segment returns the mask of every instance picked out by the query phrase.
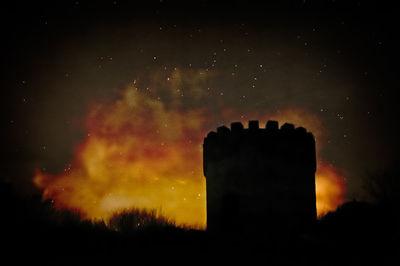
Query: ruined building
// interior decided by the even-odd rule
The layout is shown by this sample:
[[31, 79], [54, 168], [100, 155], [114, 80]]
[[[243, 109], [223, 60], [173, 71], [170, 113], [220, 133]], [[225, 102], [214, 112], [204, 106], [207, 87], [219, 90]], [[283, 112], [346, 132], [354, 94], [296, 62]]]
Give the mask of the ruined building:
[[242, 230], [275, 226], [294, 226], [312, 224], [316, 219], [316, 200], [315, 183], [316, 161], [315, 141], [313, 135], [301, 127], [296, 128], [291, 124], [285, 123], [280, 129], [277, 121], [269, 121], [264, 128], [259, 128], [259, 121], [249, 121], [249, 125], [246, 130], [240, 122], [232, 123], [230, 129], [224, 126], [218, 128], [216, 132], [210, 132], [204, 140], [203, 151], [204, 174], [206, 178], [207, 196], [207, 227], [209, 231]]

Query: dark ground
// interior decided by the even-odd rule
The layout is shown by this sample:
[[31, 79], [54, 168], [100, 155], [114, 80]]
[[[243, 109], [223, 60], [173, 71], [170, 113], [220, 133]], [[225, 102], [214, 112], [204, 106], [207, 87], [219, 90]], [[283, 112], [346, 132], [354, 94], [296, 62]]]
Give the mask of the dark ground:
[[[172, 264], [205, 264], [217, 262], [224, 264], [241, 264], [250, 265], [254, 264], [279, 265], [397, 265], [399, 258], [399, 217], [396, 206], [382, 203], [376, 204], [354, 201], [345, 203], [335, 211], [318, 220], [314, 227], [303, 231], [289, 232], [280, 228], [263, 228], [251, 229], [249, 234], [243, 235], [233, 233], [217, 234], [174, 227], [173, 223], [159, 217], [157, 220], [155, 214], [136, 211], [122, 213], [114, 217], [111, 225], [120, 232], [111, 230], [102, 223], [94, 223], [80, 220], [79, 214], [63, 211], [55, 211], [49, 201], [43, 202], [39, 197], [21, 198], [14, 193], [12, 187], [5, 183], [1, 183], [1, 200], [2, 216], [1, 223], [2, 259], [6, 259], [14, 265], [25, 263], [43, 265], [115, 265], [121, 263], [125, 265]], [[141, 226], [133, 226], [139, 222]]]

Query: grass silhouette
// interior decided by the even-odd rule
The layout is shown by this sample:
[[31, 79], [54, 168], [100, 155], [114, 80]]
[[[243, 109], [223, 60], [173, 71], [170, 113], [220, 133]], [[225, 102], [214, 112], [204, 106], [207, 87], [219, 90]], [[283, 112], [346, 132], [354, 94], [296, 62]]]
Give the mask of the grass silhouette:
[[116, 213], [112, 215], [108, 222], [108, 227], [112, 230], [123, 233], [131, 233], [141, 231], [147, 231], [154, 230], [158, 231], [176, 227], [175, 222], [161, 215], [159, 211], [153, 210], [130, 209], [126, 209]]

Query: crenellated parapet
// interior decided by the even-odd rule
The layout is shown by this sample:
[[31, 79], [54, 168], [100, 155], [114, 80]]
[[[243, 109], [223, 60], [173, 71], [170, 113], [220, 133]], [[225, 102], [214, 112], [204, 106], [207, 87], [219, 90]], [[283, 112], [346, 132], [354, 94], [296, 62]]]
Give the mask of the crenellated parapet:
[[232, 122], [230, 128], [224, 126], [218, 127], [216, 132], [211, 131], [204, 140], [204, 174], [207, 178], [207, 164], [209, 160], [222, 160], [235, 155], [235, 153], [250, 149], [253, 151], [258, 151], [261, 157], [273, 157], [276, 159], [280, 158], [284, 161], [292, 163], [301, 163], [305, 167], [310, 167], [315, 173], [316, 169], [315, 146], [315, 141], [311, 132], [307, 132], [305, 128], [301, 127], [296, 127], [292, 124], [286, 123], [279, 127], [278, 121], [268, 121], [264, 128], [259, 127], [259, 123], [256, 119], [248, 122], [248, 128], [245, 128], [241, 122]]
[[224, 126], [218, 127], [216, 131], [210, 132], [204, 140], [203, 149], [203, 168], [207, 183], [207, 198], [208, 228], [218, 228], [222, 220], [224, 224], [229, 223], [226, 219], [227, 215], [232, 215], [236, 217], [227, 220], [232, 220], [244, 216], [248, 217], [262, 215], [273, 212], [285, 216], [291, 214], [296, 216], [300, 220], [314, 221], [316, 217], [315, 194], [315, 179], [316, 165], [315, 142], [313, 135], [302, 127], [296, 127], [292, 124], [286, 123], [279, 127], [278, 121], [268, 121], [264, 127], [260, 127], [259, 121], [251, 120], [246, 129], [241, 122], [232, 122], [230, 128]]

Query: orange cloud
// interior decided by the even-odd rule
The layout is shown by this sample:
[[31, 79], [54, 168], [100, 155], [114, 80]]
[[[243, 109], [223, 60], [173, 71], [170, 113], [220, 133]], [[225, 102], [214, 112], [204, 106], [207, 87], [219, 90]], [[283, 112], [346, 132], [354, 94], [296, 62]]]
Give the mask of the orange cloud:
[[[205, 126], [216, 122], [204, 109], [195, 108], [183, 110], [177, 100], [168, 105], [147, 91], [141, 91], [132, 84], [123, 90], [120, 98], [112, 103], [101, 103], [91, 106], [86, 118], [87, 137], [76, 149], [74, 158], [69, 167], [59, 174], [51, 175], [37, 171], [33, 179], [36, 186], [43, 190], [43, 197], [53, 199], [57, 208], [79, 209], [87, 218], [107, 220], [114, 212], [127, 208], [158, 209], [167, 217], [175, 220], [178, 225], [185, 225], [196, 228], [206, 228], [206, 192], [205, 179], [202, 172], [202, 143], [204, 137], [210, 129]], [[319, 159], [317, 177], [317, 207], [319, 215], [336, 208], [343, 200], [344, 185], [339, 181], [343, 179], [334, 167], [326, 164]], [[287, 108], [277, 112], [257, 116], [260, 121], [271, 119], [303, 126], [314, 133], [318, 142], [325, 134], [320, 118], [304, 109]], [[166, 97], [179, 97], [175, 95], [184, 79], [184, 73], [180, 72], [171, 74], [167, 88]], [[191, 85], [186, 84], [188, 93], [200, 95], [203, 77], [199, 78]], [[220, 111], [224, 115], [235, 121], [234, 107]]]

